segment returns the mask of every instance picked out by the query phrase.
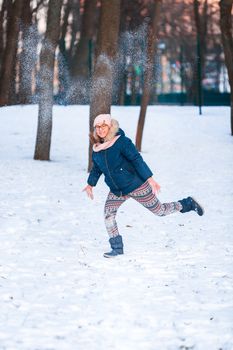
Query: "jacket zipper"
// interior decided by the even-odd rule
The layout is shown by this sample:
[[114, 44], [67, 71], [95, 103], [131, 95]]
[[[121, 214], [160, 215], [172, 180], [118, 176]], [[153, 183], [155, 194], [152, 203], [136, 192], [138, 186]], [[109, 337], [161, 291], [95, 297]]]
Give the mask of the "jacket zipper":
[[[109, 178], [110, 177], [112, 182], [116, 188], [117, 189], [119, 190], [119, 188], [114, 181], [112, 177], [108, 166], [107, 157], [107, 152], [105, 149], [105, 158], [106, 166], [109, 174]], [[120, 191], [121, 196], [122, 196], [122, 192]]]

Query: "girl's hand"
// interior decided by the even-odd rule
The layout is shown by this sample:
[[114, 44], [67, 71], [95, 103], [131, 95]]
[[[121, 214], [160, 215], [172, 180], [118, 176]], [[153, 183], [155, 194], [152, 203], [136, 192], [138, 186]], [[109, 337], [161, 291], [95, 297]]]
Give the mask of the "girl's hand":
[[88, 197], [93, 200], [94, 198], [93, 191], [92, 190], [92, 186], [88, 185], [83, 189], [82, 193], [83, 192], [85, 191]]
[[147, 179], [149, 180], [147, 180], [150, 186], [151, 186], [152, 192], [153, 194], [157, 195], [160, 191], [161, 188], [159, 184], [151, 177], [149, 178]]

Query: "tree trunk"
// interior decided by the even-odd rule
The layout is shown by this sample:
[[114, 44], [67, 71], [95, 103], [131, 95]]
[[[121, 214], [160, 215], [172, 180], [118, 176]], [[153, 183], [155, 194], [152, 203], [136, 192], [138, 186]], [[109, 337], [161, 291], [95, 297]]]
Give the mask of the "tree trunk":
[[193, 0], [193, 8], [194, 20], [196, 31], [195, 48], [196, 46], [195, 55], [192, 59], [194, 61], [193, 65], [195, 69], [192, 69], [192, 80], [190, 86], [187, 90], [188, 90], [188, 100], [192, 103], [199, 105], [200, 115], [201, 113], [201, 108], [203, 103], [202, 82], [205, 75], [206, 56], [207, 46], [207, 32], [208, 22], [210, 18], [208, 11], [208, 0], [204, 0], [203, 6], [203, 10], [201, 13], [199, 9], [200, 4], [200, 0]]
[[59, 42], [58, 64], [59, 74], [59, 90], [58, 95], [59, 99], [59, 103], [64, 104], [66, 103], [66, 94], [68, 89], [70, 85], [69, 70], [69, 63], [70, 59], [67, 48], [66, 47], [66, 41], [65, 41], [68, 29], [68, 20], [71, 12], [73, 0], [68, 0], [68, 1], [65, 8], [64, 13], [62, 20], [61, 36]]
[[30, 4], [31, 4], [31, 0], [25, 0], [24, 9], [22, 16], [22, 50], [20, 54], [19, 63], [19, 86], [18, 99], [20, 104], [26, 104], [31, 102], [32, 94], [32, 75], [33, 69], [35, 65], [36, 59], [35, 55], [36, 53], [34, 49], [37, 47], [37, 36], [38, 36], [36, 27], [32, 25], [32, 12]]
[[142, 98], [141, 103], [140, 113], [137, 127], [136, 138], [136, 146], [139, 151], [141, 151], [142, 139], [144, 126], [145, 122], [147, 107], [149, 103], [151, 92], [152, 87], [153, 89], [154, 81], [154, 75], [153, 73], [154, 69], [153, 64], [154, 66], [154, 59], [156, 51], [157, 40], [157, 28], [160, 15], [161, 5], [161, 0], [154, 0], [152, 18], [149, 19], [148, 27], [147, 44], [147, 59], [144, 76], [144, 82]]
[[4, 18], [5, 13], [7, 10], [7, 0], [4, 0], [2, 4], [1, 10], [0, 13], [0, 70], [1, 72], [1, 67], [2, 61], [4, 50]]
[[[70, 65], [72, 60], [71, 58], [74, 56], [75, 49], [75, 46], [77, 38], [77, 33], [80, 32], [81, 24], [80, 4], [80, 0], [72, 0], [72, 8], [71, 10], [72, 16], [71, 33], [71, 39], [70, 46], [69, 50], [68, 55], [70, 58]], [[92, 24], [93, 23], [89, 24], [92, 25]]]
[[80, 39], [75, 49], [74, 56], [72, 60], [71, 69], [71, 75], [72, 83], [71, 90], [72, 88], [71, 101], [73, 103], [87, 103], [89, 100], [89, 83], [90, 73], [89, 57], [91, 53], [90, 50], [90, 42], [93, 38], [95, 30], [95, 26], [97, 10], [97, 0], [86, 0], [85, 3], [83, 18], [81, 30]]
[[7, 40], [2, 63], [1, 72], [0, 83], [1, 81], [0, 90], [0, 107], [8, 104], [12, 86], [14, 83], [14, 70], [16, 62], [16, 57], [18, 42], [18, 38], [20, 26], [20, 19], [24, 3], [24, 0], [18, 0], [13, 3], [12, 15], [9, 20], [9, 26], [7, 22], [8, 31], [7, 36]]
[[50, 151], [52, 127], [53, 92], [54, 67], [55, 53], [59, 38], [60, 32], [60, 21], [61, 11], [63, 0], [50, 0], [49, 3], [46, 32], [41, 51], [40, 58], [39, 87], [38, 85], [39, 97], [39, 105], [38, 126], [34, 159], [41, 160], [50, 160]]
[[194, 84], [193, 89], [194, 95], [197, 99], [198, 104], [199, 108], [199, 114], [202, 114], [201, 108], [202, 108], [203, 101], [202, 87], [203, 67], [203, 63], [204, 59], [203, 50], [204, 49], [202, 36], [202, 29], [203, 29], [201, 24], [199, 10], [199, 2], [198, 0], [194, 0], [194, 15], [196, 27], [197, 36], [196, 51], [196, 70], [197, 76], [196, 74], [196, 79], [194, 79]]
[[233, 135], [233, 46], [232, 23], [232, 15], [231, 15], [233, 4], [233, 0], [221, 0], [220, 3], [220, 22], [223, 48], [225, 57], [225, 63], [227, 68], [229, 81], [231, 92], [230, 97], [231, 95], [231, 135]]
[[[96, 60], [95, 64], [91, 89], [90, 114], [90, 132], [93, 128], [93, 123], [94, 119], [98, 114], [105, 113], [110, 113], [112, 98], [112, 93], [114, 69], [114, 65], [117, 52], [117, 48], [120, 17], [120, 6], [121, 0], [102, 0], [99, 30], [97, 39]], [[92, 163], [91, 159], [92, 147], [90, 143], [89, 148], [89, 154], [88, 171], [90, 171]]]
[[136, 75], [134, 62], [133, 60], [131, 67], [131, 105], [136, 105], [137, 100], [136, 91]]

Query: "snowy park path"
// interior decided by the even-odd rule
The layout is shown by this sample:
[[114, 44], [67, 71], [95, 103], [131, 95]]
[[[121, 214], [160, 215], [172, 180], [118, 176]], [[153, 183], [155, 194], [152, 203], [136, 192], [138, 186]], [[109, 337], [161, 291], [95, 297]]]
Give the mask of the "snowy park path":
[[[229, 108], [204, 108], [203, 116], [198, 116], [195, 107], [155, 106], [149, 108], [144, 134], [142, 155], [154, 173], [155, 178], [161, 186], [160, 200], [164, 202], [181, 199], [191, 194], [205, 206], [205, 215], [199, 218], [195, 213], [177, 214], [162, 218], [155, 217], [134, 201], [130, 200], [123, 204], [118, 213], [118, 225], [125, 242], [125, 255], [112, 259], [103, 259], [102, 254], [109, 248], [103, 220], [103, 206], [108, 190], [102, 178], [94, 191], [95, 199], [91, 202], [82, 191], [87, 179], [88, 115], [88, 106], [55, 107], [51, 155], [52, 162], [40, 162], [32, 160], [35, 142], [37, 115], [37, 106], [0, 108], [0, 344], [0, 350], [190, 350], [233, 350], [233, 139], [230, 135]], [[113, 107], [112, 112], [128, 136], [134, 140], [139, 107]]]

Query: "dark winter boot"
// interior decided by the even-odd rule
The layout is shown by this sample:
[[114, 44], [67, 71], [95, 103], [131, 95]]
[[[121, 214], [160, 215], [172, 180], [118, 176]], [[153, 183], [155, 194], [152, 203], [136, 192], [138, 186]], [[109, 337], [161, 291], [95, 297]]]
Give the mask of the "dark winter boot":
[[178, 201], [181, 203], [182, 207], [181, 213], [185, 213], [190, 211], [194, 211], [200, 216], [202, 216], [204, 214], [204, 210], [196, 200], [193, 199], [195, 198], [189, 197], [186, 198]]
[[118, 235], [118, 236], [110, 238], [109, 240], [110, 246], [111, 244], [112, 251], [107, 253], [104, 253], [104, 257], [109, 258], [111, 258], [121, 254], [123, 254], [123, 245], [122, 236]]

